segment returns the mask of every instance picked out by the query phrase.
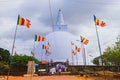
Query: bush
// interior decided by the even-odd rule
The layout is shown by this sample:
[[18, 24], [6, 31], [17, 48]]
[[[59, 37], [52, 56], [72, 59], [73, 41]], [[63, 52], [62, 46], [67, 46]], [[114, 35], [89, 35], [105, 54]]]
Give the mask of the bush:
[[72, 67], [68, 70], [70, 70], [71, 74], [75, 75], [79, 74], [79, 72], [76, 68]]
[[9, 65], [4, 65], [3, 67], [5, 71], [8, 71], [9, 69]]

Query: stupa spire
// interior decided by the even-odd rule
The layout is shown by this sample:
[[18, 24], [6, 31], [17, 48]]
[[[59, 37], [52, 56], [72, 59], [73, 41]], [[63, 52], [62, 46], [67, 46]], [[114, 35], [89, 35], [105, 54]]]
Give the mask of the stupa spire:
[[59, 9], [57, 18], [56, 25], [65, 25], [62, 12], [61, 9]]
[[67, 31], [67, 26], [64, 22], [63, 13], [62, 15], [62, 11], [63, 10], [59, 9], [57, 18], [56, 23], [53, 29], [53, 31]]

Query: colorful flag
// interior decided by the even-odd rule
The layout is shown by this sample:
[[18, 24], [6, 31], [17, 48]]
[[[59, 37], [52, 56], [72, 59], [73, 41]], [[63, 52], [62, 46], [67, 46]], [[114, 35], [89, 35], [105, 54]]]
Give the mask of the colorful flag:
[[77, 51], [80, 52], [80, 48], [78, 46]]
[[25, 27], [30, 28], [31, 25], [29, 20], [20, 16], [19, 14], [18, 16], [17, 25], [22, 26], [27, 26]]
[[77, 54], [77, 52], [73, 50], [72, 49], [72, 54], [75, 55]]
[[80, 36], [81, 42], [86, 45], [88, 44], [89, 40], [82, 36]]
[[94, 21], [96, 26], [99, 26], [99, 19], [95, 17], [97, 16], [94, 15]]
[[106, 25], [107, 24], [103, 21], [99, 21], [99, 17], [98, 19], [95, 15], [93, 15], [94, 17], [94, 21], [96, 26], [98, 26], [105, 27]]
[[46, 39], [43, 35], [42, 37], [42, 41], [45, 41]]
[[41, 38], [41, 36], [37, 35], [35, 35], [35, 41], [40, 42]]
[[86, 46], [89, 42], [89, 40], [88, 39], [84, 39], [83, 42]]
[[75, 44], [75, 50], [79, 49], [78, 48]]
[[106, 26], [106, 23], [103, 21], [101, 21], [101, 25], [99, 26], [104, 27]]
[[35, 35], [35, 41], [40, 42], [41, 41], [45, 41], [47, 39], [43, 36]]
[[26, 21], [26, 27], [29, 28], [30, 28], [31, 25], [29, 20], [27, 18]]
[[85, 38], [86, 37], [80, 36], [81, 42], [83, 42], [83, 41]]
[[43, 44], [42, 48], [45, 49], [47, 49], [47, 46]]

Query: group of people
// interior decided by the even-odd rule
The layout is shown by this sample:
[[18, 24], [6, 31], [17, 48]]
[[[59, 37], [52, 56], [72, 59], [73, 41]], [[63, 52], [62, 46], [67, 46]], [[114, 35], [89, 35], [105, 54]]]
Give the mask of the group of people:
[[67, 67], [66, 66], [61, 64], [58, 64], [54, 67], [50, 68], [50, 75], [52, 75], [57, 72], [59, 73], [60, 76], [62, 71], [66, 72], [67, 71]]

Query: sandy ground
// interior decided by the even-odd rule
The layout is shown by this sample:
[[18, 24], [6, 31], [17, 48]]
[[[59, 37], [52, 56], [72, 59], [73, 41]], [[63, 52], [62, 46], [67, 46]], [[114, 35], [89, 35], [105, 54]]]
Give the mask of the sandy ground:
[[59, 75], [45, 76], [32, 76], [34, 77], [28, 76], [25, 77], [21, 76], [8, 76], [10, 77], [4, 76], [0, 76], [0, 80], [120, 80], [120, 75], [120, 73], [118, 74], [119, 76], [118, 78], [116, 78], [112, 75], [115, 75], [115, 73], [108, 71], [106, 71], [104, 76], [103, 77], [103, 72], [101, 71], [96, 73], [100, 74], [100, 76], [97, 76], [93, 75], [95, 76], [91, 75], [86, 76], [88, 77], [77, 75]]
[[[79, 80], [78, 77], [72, 76], [46, 76], [32, 77], [24, 77], [20, 76], [22, 77], [18, 76], [20, 77], [14, 76], [9, 76], [8, 80]], [[7, 80], [6, 77], [4, 78], [0, 78], [0, 80]]]
[[[114, 79], [110, 77], [107, 77], [106, 79], [103, 77], [85, 77], [77, 76], [63, 75], [58, 76], [60, 75], [55, 75], [53, 76], [42, 76], [34, 77], [30, 77], [16, 76], [10, 76], [9, 75], [8, 80], [120, 80], [120, 78]], [[0, 77], [0, 80], [7, 80], [7, 77]]]

